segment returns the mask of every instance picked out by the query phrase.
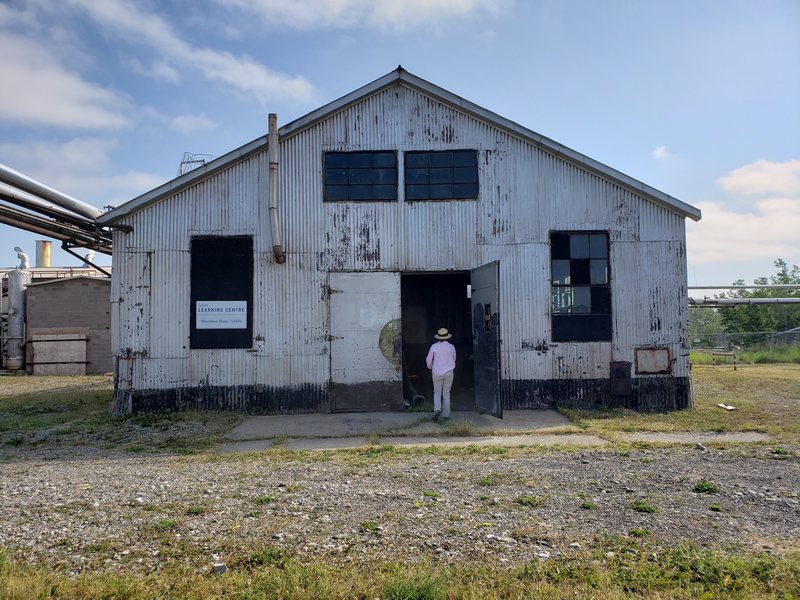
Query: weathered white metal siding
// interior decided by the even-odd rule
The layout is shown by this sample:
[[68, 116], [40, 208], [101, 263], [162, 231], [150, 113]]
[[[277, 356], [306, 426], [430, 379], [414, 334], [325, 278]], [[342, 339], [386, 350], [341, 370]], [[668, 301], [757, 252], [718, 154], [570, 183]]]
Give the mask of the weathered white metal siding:
[[[652, 345], [668, 346], [676, 359], [673, 374], [689, 375], [685, 354], [686, 290], [684, 218], [622, 187], [561, 159], [535, 145], [402, 85], [392, 86], [280, 142], [280, 212], [287, 262], [275, 265], [267, 213], [268, 167], [263, 150], [125, 219], [134, 232], [114, 235], [115, 350], [120, 359], [120, 372], [128, 372], [136, 389], [178, 386], [258, 384], [277, 386], [326, 383], [330, 378], [327, 281], [328, 271], [378, 271], [467, 270], [496, 259], [500, 261], [501, 299], [502, 376], [507, 379], [608, 378], [610, 360], [632, 361], [635, 346]], [[189, 350], [189, 252], [191, 235], [254, 235], [255, 255], [253, 350]], [[603, 230], [610, 234], [614, 342], [566, 344], [550, 344], [550, 265], [549, 232], [553, 230]], [[323, 203], [323, 152], [331, 150], [373, 150], [398, 150], [400, 201], [381, 203]], [[403, 159], [404, 151], [466, 148], [479, 150], [480, 201], [403, 202]], [[139, 361], [142, 367], [133, 368], [127, 360]]]

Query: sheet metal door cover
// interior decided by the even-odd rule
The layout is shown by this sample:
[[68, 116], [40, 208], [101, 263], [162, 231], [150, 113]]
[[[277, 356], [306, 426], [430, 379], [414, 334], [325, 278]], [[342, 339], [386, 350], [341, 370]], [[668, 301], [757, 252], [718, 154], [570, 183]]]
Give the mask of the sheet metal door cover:
[[371, 272], [367, 273], [330, 273], [330, 293], [331, 410], [336, 411], [370, 411], [399, 409], [403, 406], [401, 354], [402, 348], [400, 325], [401, 319], [401, 286], [400, 273]]
[[474, 269], [471, 276], [472, 329], [476, 411], [502, 418], [502, 409], [500, 389], [500, 370], [499, 291], [499, 262], [495, 261]]

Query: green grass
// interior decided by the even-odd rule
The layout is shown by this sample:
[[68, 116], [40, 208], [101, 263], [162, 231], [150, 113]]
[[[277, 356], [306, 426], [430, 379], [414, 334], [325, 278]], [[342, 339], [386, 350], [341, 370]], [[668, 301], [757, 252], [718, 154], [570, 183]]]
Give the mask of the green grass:
[[441, 497], [443, 495], [439, 492], [434, 490], [427, 490], [423, 492], [423, 496], [427, 498], [431, 498], [436, 499]]
[[518, 497], [515, 501], [515, 503], [525, 507], [534, 508], [538, 508], [544, 506], [545, 502], [544, 498], [539, 496], [525, 495], [527, 496]]
[[586, 501], [581, 502], [580, 507], [581, 509], [590, 510], [595, 509], [597, 505], [594, 503], [590, 501], [584, 500]]
[[646, 513], [655, 513], [659, 510], [655, 506], [643, 500], [637, 500], [631, 503], [630, 507], [637, 512]]
[[113, 382], [110, 376], [21, 377], [4, 377], [0, 389], [0, 444], [21, 447], [43, 443], [53, 446], [75, 446], [93, 443], [106, 448], [118, 448], [130, 453], [161, 452], [180, 454], [194, 454], [205, 451], [220, 441], [228, 431], [247, 415], [227, 411], [185, 412], [169, 412], [113, 417], [108, 413], [113, 391]]
[[715, 494], [719, 493], [720, 489], [716, 484], [709, 482], [705, 480], [700, 480], [693, 488], [694, 493]]
[[[640, 413], [628, 410], [579, 410], [565, 409], [561, 411], [586, 432], [612, 438], [620, 432], [695, 432], [703, 431], [730, 432], [756, 431], [771, 434], [788, 443], [800, 443], [800, 419], [796, 418], [797, 400], [800, 395], [800, 365], [757, 365], [738, 369], [698, 366], [693, 369], [693, 383], [696, 403], [689, 409], [664, 413]], [[728, 411], [716, 407], [720, 403], [736, 406], [736, 410]]]
[[692, 598], [723, 598], [752, 600], [766, 598], [797, 598], [800, 575], [800, 554], [785, 555], [723, 553], [688, 544], [663, 547], [647, 539], [609, 538], [595, 542], [556, 560], [534, 560], [503, 566], [494, 561], [459, 561], [451, 565], [430, 560], [375, 562], [364, 559], [348, 562], [334, 562], [297, 556], [286, 550], [269, 546], [250, 549], [229, 545], [233, 554], [225, 558], [230, 571], [221, 576], [212, 576], [206, 555], [187, 562], [181, 557], [165, 555], [158, 569], [147, 573], [88, 570], [78, 574], [10, 558], [9, 554], [0, 551], [0, 597], [12, 600], [32, 598], [132, 599], [149, 598], [198, 600], [202, 598], [250, 598], [333, 599], [367, 598], [424, 600], [526, 598], [558, 599], [572, 597], [612, 600], [634, 597], [687, 599]]

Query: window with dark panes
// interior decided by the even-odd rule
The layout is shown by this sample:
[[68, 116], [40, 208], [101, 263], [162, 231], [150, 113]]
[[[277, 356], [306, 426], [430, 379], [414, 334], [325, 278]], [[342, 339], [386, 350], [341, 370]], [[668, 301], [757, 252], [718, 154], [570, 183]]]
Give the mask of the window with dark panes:
[[610, 288], [609, 241], [607, 232], [551, 232], [551, 312], [553, 341], [606, 341], [612, 339], [612, 322]]
[[216, 236], [212, 237], [195, 237], [191, 238], [190, 291], [190, 349], [252, 348], [253, 288], [254, 260], [252, 236]]
[[478, 199], [478, 159], [476, 150], [457, 150], [452, 151], [418, 152], [407, 152], [404, 157], [405, 199], [411, 201], [461, 199]]
[[326, 152], [324, 156], [324, 201], [396, 201], [398, 196], [397, 189], [398, 174], [396, 153], [392, 151], [379, 151], [375, 152]]

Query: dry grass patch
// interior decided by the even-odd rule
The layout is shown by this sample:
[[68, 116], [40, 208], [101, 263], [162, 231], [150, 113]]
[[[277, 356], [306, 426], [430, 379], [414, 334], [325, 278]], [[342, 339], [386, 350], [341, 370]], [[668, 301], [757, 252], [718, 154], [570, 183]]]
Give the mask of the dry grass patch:
[[[588, 410], [562, 410], [587, 432], [603, 435], [621, 432], [699, 432], [703, 431], [726, 432], [739, 432], [756, 431], [771, 434], [783, 440], [794, 442], [800, 441], [800, 421], [797, 417], [800, 407], [800, 365], [754, 365], [734, 370], [730, 367], [717, 367], [695, 366], [693, 370], [695, 405], [690, 409], [665, 413], [641, 413], [625, 410], [592, 411]], [[736, 406], [736, 410], [728, 411], [716, 406], [720, 403]]]

